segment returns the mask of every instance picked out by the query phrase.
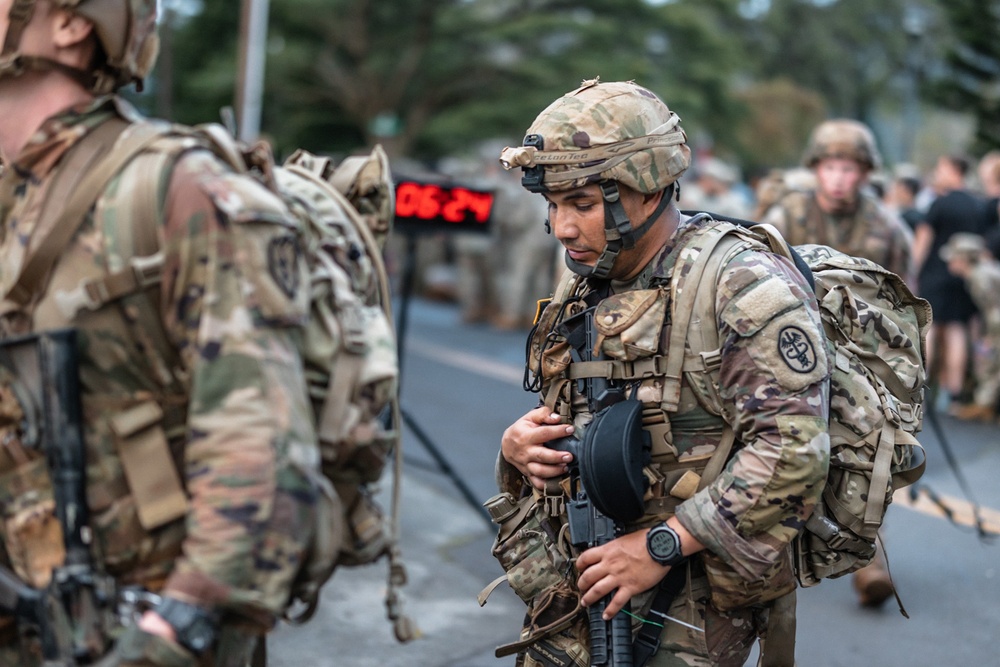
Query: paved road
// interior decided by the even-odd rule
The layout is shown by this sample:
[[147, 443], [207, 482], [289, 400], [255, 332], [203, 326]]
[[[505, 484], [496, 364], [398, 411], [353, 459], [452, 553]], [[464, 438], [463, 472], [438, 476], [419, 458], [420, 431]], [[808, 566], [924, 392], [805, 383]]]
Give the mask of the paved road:
[[[524, 607], [503, 584], [481, 609], [475, 594], [502, 572], [489, 553], [493, 532], [450, 476], [441, 473], [431, 449], [439, 453], [474, 498], [481, 501], [493, 494], [493, 467], [499, 435], [534, 402], [520, 387], [525, 332], [502, 333], [483, 326], [463, 326], [452, 306], [414, 300], [410, 305], [404, 348], [403, 402], [408, 415], [429, 438], [429, 447], [406, 430], [401, 541], [410, 575], [405, 606], [423, 632], [423, 638], [406, 645], [395, 644], [381, 604], [387, 567], [383, 564], [338, 572], [326, 590], [318, 615], [304, 628], [280, 628], [271, 641], [271, 665], [333, 667], [513, 667], [513, 659], [495, 660], [492, 648], [516, 637]], [[891, 569], [910, 619], [903, 618], [891, 601], [881, 610], [858, 609], [848, 577], [799, 592], [797, 663], [804, 667], [845, 667], [868, 663], [886, 666], [1000, 665], [994, 639], [1000, 620], [1000, 545], [983, 543], [971, 528], [953, 525], [928, 508], [913, 508], [900, 499], [890, 508], [885, 530]], [[943, 418], [939, 420], [975, 496], [988, 508], [1000, 508], [1000, 486], [994, 481], [1000, 468], [1000, 429]], [[921, 439], [928, 453], [928, 468], [922, 483], [950, 502], [960, 521], [969, 515], [962, 490], [929, 423]], [[1000, 511], [986, 512], [989, 525], [1000, 531]]]

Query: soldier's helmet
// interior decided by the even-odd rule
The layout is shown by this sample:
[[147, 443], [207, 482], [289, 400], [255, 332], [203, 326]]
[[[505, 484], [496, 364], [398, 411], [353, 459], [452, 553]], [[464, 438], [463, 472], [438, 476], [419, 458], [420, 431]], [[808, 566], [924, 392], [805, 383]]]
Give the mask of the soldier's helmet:
[[613, 180], [646, 194], [662, 190], [677, 180], [690, 165], [690, 150], [686, 144], [686, 136], [679, 124], [680, 119], [652, 92], [631, 82], [601, 82], [596, 79], [586, 81], [578, 88], [557, 99], [538, 115], [530, 127], [521, 147], [503, 149], [500, 161], [506, 169], [522, 167], [522, 186], [535, 192], [570, 190], [590, 183]]
[[823, 122], [814, 129], [808, 143], [803, 159], [803, 164], [811, 169], [823, 158], [842, 158], [854, 160], [865, 166], [867, 170], [877, 170], [881, 168], [882, 160], [872, 132], [865, 124], [851, 119], [836, 119]]
[[[580, 275], [602, 278], [610, 277], [620, 251], [632, 249], [672, 201], [673, 185], [689, 166], [691, 156], [679, 118], [652, 92], [631, 82], [602, 83], [595, 79], [586, 81], [577, 89], [557, 99], [538, 115], [529, 129], [521, 147], [503, 149], [500, 160], [505, 169], [522, 168], [522, 187], [537, 193], [569, 190], [595, 183], [600, 187], [604, 203], [606, 245], [593, 267], [576, 262], [567, 252], [565, 260], [569, 268]], [[656, 209], [646, 221], [631, 221], [621, 202], [619, 183], [643, 194], [664, 192]]]
[[952, 235], [944, 246], [939, 251], [940, 256], [944, 261], [949, 262], [954, 258], [963, 257], [972, 261], [978, 260], [986, 251], [986, 245], [983, 237], [977, 234], [963, 232], [959, 232]]
[[95, 34], [101, 50], [88, 71], [70, 70], [63, 65], [48, 59], [21, 53], [20, 36], [35, 11], [39, 0], [17, 0], [11, 3], [8, 26], [0, 56], [0, 76], [18, 75], [30, 69], [59, 69], [77, 78], [83, 85], [96, 94], [106, 94], [134, 82], [140, 90], [144, 78], [152, 68], [158, 51], [158, 38], [156, 30], [157, 0], [49, 0], [54, 7], [71, 11], [93, 22]]

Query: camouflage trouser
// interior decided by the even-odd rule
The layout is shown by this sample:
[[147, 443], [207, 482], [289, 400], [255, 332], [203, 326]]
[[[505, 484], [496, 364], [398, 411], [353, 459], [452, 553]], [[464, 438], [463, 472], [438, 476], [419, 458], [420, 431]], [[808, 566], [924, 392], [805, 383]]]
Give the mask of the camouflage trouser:
[[[703, 576], [692, 577], [671, 605], [667, 615], [705, 630], [700, 632], [669, 621], [661, 632], [659, 650], [645, 667], [743, 667], [758, 636], [765, 632], [768, 610], [760, 608], [746, 608], [724, 613], [716, 610], [708, 604], [710, 593], [707, 578]], [[518, 658], [518, 665], [529, 667], [588, 667], [587, 644], [576, 639], [572, 631], [551, 637]], [[632, 599], [632, 610], [645, 610], [651, 602], [653, 591]], [[544, 659], [547, 653], [554, 659]]]
[[1000, 396], [1000, 341], [995, 340], [996, 336], [992, 336], [978, 347], [975, 352], [974, 375], [976, 382], [976, 388], [974, 394], [974, 401], [976, 405], [987, 407], [995, 410]]
[[743, 667], [758, 636], [765, 631], [767, 619], [767, 610], [760, 608], [744, 608], [728, 612], [721, 612], [708, 604], [710, 593], [707, 577], [701, 576], [692, 579], [670, 607], [668, 614], [672, 617], [703, 629], [702, 633], [668, 620], [660, 636], [660, 649], [646, 667]]
[[[224, 629], [214, 656], [205, 656], [200, 660], [176, 644], [138, 631], [127, 631], [110, 654], [94, 663], [95, 667], [249, 667], [258, 640], [256, 636], [237, 631]], [[0, 667], [41, 667], [42, 661], [38, 647], [16, 643], [0, 647]]]

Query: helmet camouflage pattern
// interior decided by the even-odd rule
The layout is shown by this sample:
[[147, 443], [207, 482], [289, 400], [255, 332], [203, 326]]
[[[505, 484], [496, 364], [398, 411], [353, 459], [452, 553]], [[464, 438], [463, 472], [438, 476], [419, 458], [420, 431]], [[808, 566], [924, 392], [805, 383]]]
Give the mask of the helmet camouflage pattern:
[[606, 180], [613, 180], [645, 194], [661, 191], [677, 180], [690, 164], [690, 150], [686, 144], [686, 136], [679, 124], [680, 119], [652, 92], [631, 82], [603, 83], [596, 79], [583, 82], [581, 87], [557, 99], [538, 115], [529, 129], [522, 147], [504, 149], [500, 161], [506, 169], [521, 167], [523, 171], [522, 185], [536, 192], [567, 190]]
[[882, 162], [872, 131], [863, 123], [848, 119], [836, 119], [823, 122], [815, 128], [810, 138], [803, 160], [804, 165], [812, 169], [823, 158], [842, 158], [854, 160], [864, 165], [869, 170], [879, 170]]
[[[158, 37], [156, 33], [157, 0], [51, 0], [53, 7], [72, 11], [93, 23], [95, 35], [103, 50], [104, 58], [98, 60], [93, 71], [80, 73], [80, 81], [96, 94], [106, 94], [133, 82], [141, 89], [142, 81], [152, 68], [158, 51]], [[20, 74], [27, 69], [51, 68], [52, 61], [20, 53], [20, 33], [31, 17], [38, 0], [16, 0], [11, 4], [10, 21], [0, 57], [0, 75]]]

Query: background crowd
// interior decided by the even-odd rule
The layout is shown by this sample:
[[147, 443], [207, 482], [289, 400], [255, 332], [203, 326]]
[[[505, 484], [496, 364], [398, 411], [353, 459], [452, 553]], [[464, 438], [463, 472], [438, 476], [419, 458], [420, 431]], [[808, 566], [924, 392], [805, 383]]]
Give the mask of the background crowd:
[[[894, 266], [915, 293], [929, 300], [936, 316], [930, 346], [931, 377], [937, 408], [963, 419], [996, 421], [1000, 365], [996, 360], [1000, 351], [1000, 294], [1000, 262], [1000, 151], [991, 151], [978, 159], [958, 153], [940, 155], [930, 171], [905, 163], [870, 172], [861, 190], [880, 204], [884, 215], [898, 217], [911, 233], [905, 250], [912, 262], [910, 272]], [[476, 159], [447, 158], [438, 166], [441, 172], [462, 182], [496, 190], [498, 194], [489, 234], [440, 234], [419, 241], [417, 287], [424, 296], [459, 303], [464, 321], [508, 330], [530, 328], [537, 299], [548, 296], [564, 267], [560, 244], [545, 229], [546, 206], [542, 197], [523, 192], [515, 177], [497, 168], [495, 142], [485, 145]], [[765, 170], [743, 176], [738, 165], [709, 154], [699, 154], [681, 182], [680, 209], [711, 212], [722, 216], [753, 221], [765, 220], [769, 209], [791, 192], [810, 192], [817, 186], [814, 172], [803, 167]], [[403, 260], [397, 244], [396, 262]]]

